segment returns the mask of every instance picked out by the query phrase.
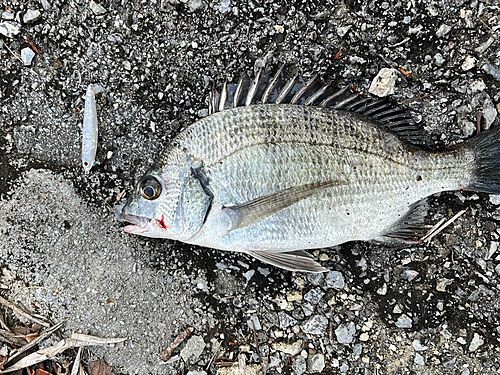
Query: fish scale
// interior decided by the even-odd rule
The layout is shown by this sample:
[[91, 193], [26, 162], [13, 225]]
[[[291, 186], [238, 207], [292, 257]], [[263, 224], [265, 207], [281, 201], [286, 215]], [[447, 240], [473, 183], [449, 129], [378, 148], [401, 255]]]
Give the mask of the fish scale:
[[[240, 106], [213, 113], [189, 126], [176, 136], [161, 156], [142, 178], [125, 206], [119, 210], [119, 219], [133, 223], [124, 231], [146, 236], [175, 239], [192, 244], [224, 250], [244, 252], [264, 261], [287, 269], [318, 272], [326, 270], [302, 250], [328, 247], [355, 240], [415, 241], [422, 237], [427, 209], [426, 197], [438, 192], [463, 189], [500, 193], [500, 127], [451, 149], [437, 152], [428, 149], [428, 139], [404, 112], [376, 99], [362, 97], [345, 89], [336, 92], [331, 88], [310, 84], [320, 90], [306, 94], [299, 101], [310, 105], [293, 105], [285, 92], [290, 87], [277, 87], [269, 103]], [[239, 86], [226, 88], [222, 94], [215, 93], [210, 100], [211, 111], [231, 107], [230, 103], [256, 103], [263, 97], [243, 97], [246, 81], [242, 79]], [[259, 86], [258, 92], [268, 92], [263, 83], [256, 77], [254, 87]], [[292, 92], [307, 91], [308, 86], [292, 87]], [[272, 103], [279, 98], [284, 104]]]

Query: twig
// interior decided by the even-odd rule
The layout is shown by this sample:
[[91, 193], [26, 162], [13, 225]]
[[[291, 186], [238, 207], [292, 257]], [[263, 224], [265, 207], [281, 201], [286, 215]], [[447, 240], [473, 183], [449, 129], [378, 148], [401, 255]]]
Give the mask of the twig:
[[437, 222], [427, 233], [427, 234], [422, 237], [419, 241], [419, 242], [423, 242], [424, 241], [436, 230], [441, 226], [446, 219], [444, 218], [443, 218]]
[[222, 341], [217, 341], [216, 347], [215, 348], [214, 353], [209, 362], [206, 368], [206, 371], [208, 371], [210, 367], [210, 366], [216, 357], [219, 353], [220, 352], [220, 348]]
[[24, 345], [25, 341], [23, 338], [24, 336], [16, 334], [6, 330], [0, 329], [0, 341], [2, 341], [6, 342], [10, 344], [19, 345]]
[[11, 362], [12, 361], [20, 355], [39, 343], [48, 337], [53, 333], [59, 329], [66, 321], [63, 321], [53, 326], [49, 329], [47, 330], [38, 337], [32, 341], [18, 349], [15, 353], [10, 356], [7, 362]]
[[11, 331], [7, 325], [4, 320], [3, 313], [4, 312], [0, 313], [0, 327], [1, 327], [7, 331], [11, 332]]
[[13, 303], [7, 300], [2, 297], [0, 297], [0, 304], [1, 304], [12, 309], [13, 311], [26, 318], [45, 327], [49, 328], [50, 324], [32, 316], [19, 308]]
[[460, 211], [456, 214], [450, 219], [440, 227], [433, 233], [429, 237], [425, 239], [425, 242], [430, 242], [430, 240], [438, 234], [448, 226], [452, 223], [459, 217], [464, 214], [467, 210], [468, 209], [465, 209]]
[[19, 57], [10, 49], [8, 45], [4, 43], [4, 45], [13, 56], [24, 64], [23, 60]]
[[257, 353], [259, 358], [260, 364], [263, 365], [263, 361], [261, 356], [258, 344], [256, 333], [255, 324], [252, 318], [252, 324], [254, 340], [256, 348]]
[[169, 359], [173, 352], [186, 338], [190, 336], [194, 329], [193, 327], [188, 327], [187, 329], [177, 336], [171, 344], [162, 352], [161, 357], [161, 361], [165, 362]]

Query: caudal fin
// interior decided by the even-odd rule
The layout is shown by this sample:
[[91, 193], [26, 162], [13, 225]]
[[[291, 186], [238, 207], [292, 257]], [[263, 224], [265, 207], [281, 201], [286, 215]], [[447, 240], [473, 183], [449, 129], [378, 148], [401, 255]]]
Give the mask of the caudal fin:
[[470, 184], [467, 189], [482, 192], [494, 194], [500, 194], [500, 126], [496, 126], [496, 127], [480, 134], [471, 140], [468, 145], [475, 153], [475, 159], [476, 167]]

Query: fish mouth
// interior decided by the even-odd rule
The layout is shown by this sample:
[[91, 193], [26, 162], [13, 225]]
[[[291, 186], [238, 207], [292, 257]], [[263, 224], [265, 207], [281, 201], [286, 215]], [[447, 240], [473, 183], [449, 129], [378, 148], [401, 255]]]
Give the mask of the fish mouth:
[[131, 224], [124, 227], [123, 230], [127, 233], [132, 233], [143, 232], [144, 230], [151, 220], [151, 219], [141, 216], [139, 216], [127, 213], [123, 210], [124, 206], [119, 206], [116, 210], [116, 217], [119, 222], [126, 222]]

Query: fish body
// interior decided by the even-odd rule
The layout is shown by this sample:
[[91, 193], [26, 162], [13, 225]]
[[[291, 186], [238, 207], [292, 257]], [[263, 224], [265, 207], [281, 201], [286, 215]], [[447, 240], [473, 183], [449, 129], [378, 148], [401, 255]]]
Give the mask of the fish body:
[[[480, 140], [441, 152], [428, 151], [414, 146], [367, 116], [353, 111], [315, 106], [270, 103], [235, 107], [218, 112], [196, 122], [182, 131], [140, 181], [126, 205], [119, 212], [120, 220], [134, 223], [124, 228], [126, 232], [152, 237], [168, 238], [206, 247], [247, 253], [261, 260], [290, 270], [319, 271], [325, 270], [302, 250], [334, 246], [348, 241], [410, 237], [423, 228], [425, 198], [438, 192], [463, 189], [486, 191], [500, 190], [500, 184], [485, 182], [478, 174], [478, 148], [490, 146], [491, 140], [484, 135]], [[498, 151], [488, 151], [489, 170], [498, 168]]]

